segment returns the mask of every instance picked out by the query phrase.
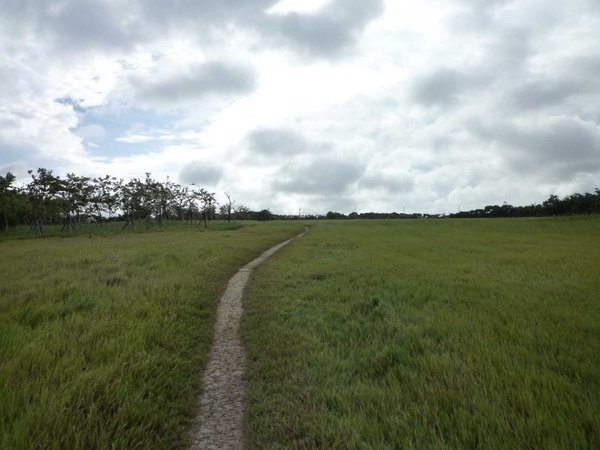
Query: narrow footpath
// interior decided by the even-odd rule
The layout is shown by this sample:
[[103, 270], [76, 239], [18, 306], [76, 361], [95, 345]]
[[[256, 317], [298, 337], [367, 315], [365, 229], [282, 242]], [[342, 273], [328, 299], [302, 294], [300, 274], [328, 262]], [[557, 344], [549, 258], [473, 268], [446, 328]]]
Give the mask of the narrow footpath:
[[200, 401], [200, 412], [195, 421], [191, 449], [243, 449], [245, 445], [244, 428], [243, 424], [246, 387], [245, 372], [245, 353], [239, 330], [243, 311], [242, 296], [244, 288], [253, 269], [262, 263], [283, 247], [295, 239], [305, 234], [307, 227], [304, 232], [271, 248], [254, 260], [242, 267], [229, 281], [226, 289], [219, 302], [212, 343], [202, 385], [202, 393]]

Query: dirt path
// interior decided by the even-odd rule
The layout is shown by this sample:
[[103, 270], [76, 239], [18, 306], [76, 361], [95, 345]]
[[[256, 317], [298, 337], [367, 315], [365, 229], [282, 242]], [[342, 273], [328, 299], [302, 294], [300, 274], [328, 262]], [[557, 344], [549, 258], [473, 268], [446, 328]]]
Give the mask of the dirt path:
[[[245, 445], [243, 426], [246, 381], [244, 377], [245, 369], [245, 353], [239, 331], [242, 314], [242, 293], [252, 270], [294, 239], [292, 238], [273, 247], [240, 269], [230, 280], [224, 293], [219, 302], [213, 338], [206, 370], [204, 374], [202, 394], [200, 401], [200, 413], [196, 419], [191, 449], [242, 449]], [[301, 237], [306, 231], [306, 230], [295, 238]]]

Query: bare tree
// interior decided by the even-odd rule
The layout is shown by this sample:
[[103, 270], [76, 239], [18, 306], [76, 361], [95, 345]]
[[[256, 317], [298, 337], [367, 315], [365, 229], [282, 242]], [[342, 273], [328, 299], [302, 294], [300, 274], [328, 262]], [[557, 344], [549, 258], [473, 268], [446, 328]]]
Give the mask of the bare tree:
[[232, 203], [230, 193], [226, 192], [224, 193], [227, 198], [228, 202], [225, 206], [225, 210], [227, 214], [227, 220], [229, 224], [231, 221]]

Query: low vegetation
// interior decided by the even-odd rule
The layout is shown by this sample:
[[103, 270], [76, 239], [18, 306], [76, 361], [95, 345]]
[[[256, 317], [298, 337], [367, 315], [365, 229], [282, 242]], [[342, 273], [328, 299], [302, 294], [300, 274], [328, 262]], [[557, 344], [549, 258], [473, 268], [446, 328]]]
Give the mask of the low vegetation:
[[246, 293], [244, 335], [248, 351], [249, 389], [247, 419], [250, 446], [261, 448], [600, 448], [600, 217], [590, 216], [569, 218], [400, 221], [347, 221], [315, 222], [307, 235], [258, 268]]
[[294, 235], [302, 228], [298, 223], [270, 223], [258, 226], [252, 225], [233, 230], [199, 232], [194, 229], [170, 227], [169, 231], [149, 233], [108, 233], [104, 235], [81, 235], [64, 239], [55, 238], [0, 241], [0, 448], [90, 449], [127, 448], [185, 448], [189, 426], [199, 394], [200, 376], [210, 342], [216, 302], [228, 279], [239, 267], [272, 245]]

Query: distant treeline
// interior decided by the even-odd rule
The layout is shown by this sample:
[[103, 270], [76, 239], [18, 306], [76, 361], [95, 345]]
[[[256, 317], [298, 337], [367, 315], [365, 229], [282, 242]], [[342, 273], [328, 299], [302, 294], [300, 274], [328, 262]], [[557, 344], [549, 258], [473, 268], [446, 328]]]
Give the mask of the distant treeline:
[[[600, 213], [600, 189], [596, 188], [594, 193], [574, 194], [567, 196], [562, 199], [555, 195], [551, 195], [548, 199], [541, 204], [534, 204], [526, 206], [515, 206], [505, 203], [501, 205], [488, 205], [483, 208], [469, 211], [462, 211], [448, 215], [442, 214], [423, 214], [417, 213], [407, 214], [394, 212], [390, 213], [379, 213], [375, 212], [359, 213], [353, 212], [347, 215], [337, 212], [329, 211], [326, 215], [306, 216], [302, 218], [313, 219], [402, 219], [435, 218], [443, 217], [454, 218], [512, 217], [528, 217], [585, 214], [595, 214]], [[286, 215], [279, 218], [291, 218]]]
[[600, 213], [600, 189], [596, 188], [594, 193], [586, 193], [582, 194], [576, 193], [565, 197], [561, 199], [556, 195], [552, 195], [545, 201], [541, 204], [533, 204], [525, 206], [515, 206], [505, 203], [501, 206], [497, 205], [490, 205], [486, 206], [482, 209], [477, 209], [469, 211], [461, 211], [450, 215], [449, 217], [460, 218], [499, 217], [523, 217], [554, 216], [584, 214], [595, 214]]
[[254, 211], [242, 204], [236, 204], [226, 192], [227, 202], [221, 205], [217, 204], [214, 193], [193, 185], [180, 185], [167, 179], [163, 182], [152, 178], [149, 172], [144, 179], [134, 178], [127, 181], [108, 175], [103, 177], [91, 178], [70, 173], [63, 177], [54, 175], [51, 170], [41, 168], [28, 171], [31, 178], [27, 184], [15, 185], [16, 177], [10, 172], [0, 178], [0, 220], [6, 233], [13, 225], [28, 224], [31, 232], [42, 234], [46, 224], [62, 225], [62, 231], [76, 230], [83, 223], [94, 223], [99, 226], [106, 221], [124, 221], [123, 228], [134, 227], [137, 221], [153, 222], [161, 226], [165, 220], [177, 220], [207, 227], [211, 220], [220, 219], [224, 220], [319, 219], [415, 219], [439, 217], [460, 218], [551, 216], [600, 213], [600, 189], [596, 188], [594, 193], [574, 194], [561, 198], [553, 194], [544, 203], [525, 206], [499, 205], [488, 205], [483, 208], [446, 215], [367, 212], [346, 214], [330, 211], [324, 215], [276, 215], [266, 209]]
[[437, 217], [437, 215], [414, 213], [409, 214], [393, 212], [389, 213], [373, 212], [367, 212], [361, 213], [353, 212], [347, 215], [337, 212], [330, 211], [323, 216], [318, 216], [318, 218], [333, 219], [409, 219], [426, 218]]
[[221, 206], [216, 203], [215, 194], [194, 185], [184, 186], [168, 180], [163, 182], [153, 179], [149, 172], [144, 179], [134, 178], [127, 181], [108, 175], [96, 178], [85, 177], [70, 173], [63, 177], [54, 175], [51, 170], [41, 168], [28, 171], [31, 178], [28, 183], [20, 186], [15, 185], [16, 177], [10, 172], [0, 178], [0, 220], [6, 233], [13, 225], [28, 224], [32, 233], [43, 234], [44, 225], [62, 225], [62, 230], [67, 232], [81, 227], [82, 223], [94, 223], [99, 226], [106, 221], [124, 221], [123, 228], [130, 227], [135, 228], [137, 221], [153, 222], [161, 226], [165, 220], [179, 220], [198, 225], [202, 222], [207, 228], [209, 221], [219, 218], [230, 221], [236, 219], [270, 220], [272, 216], [269, 210], [253, 211], [245, 205], [236, 205], [226, 193], [228, 201]]

